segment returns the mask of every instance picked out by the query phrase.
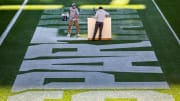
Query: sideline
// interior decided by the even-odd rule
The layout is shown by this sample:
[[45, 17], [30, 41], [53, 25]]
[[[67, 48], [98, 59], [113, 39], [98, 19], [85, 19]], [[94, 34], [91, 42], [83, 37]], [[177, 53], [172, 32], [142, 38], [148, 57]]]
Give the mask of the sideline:
[[12, 28], [16, 22], [18, 18], [22, 12], [28, 1], [29, 0], [24, 0], [24, 1], [20, 8], [15, 15], [5, 30], [0, 37], [0, 46], [1, 46], [3, 42]]
[[164, 15], [160, 9], [155, 1], [156, 0], [152, 0], [153, 3], [161, 15], [164, 20], [171, 31], [176, 39], [179, 45], [180, 45], [180, 40], [176, 33], [173, 29]]

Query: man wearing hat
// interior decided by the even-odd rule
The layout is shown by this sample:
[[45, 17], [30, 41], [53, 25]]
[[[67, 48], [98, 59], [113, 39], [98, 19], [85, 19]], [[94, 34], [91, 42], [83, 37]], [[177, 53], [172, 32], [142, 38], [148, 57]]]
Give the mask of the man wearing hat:
[[80, 37], [80, 30], [78, 21], [79, 13], [78, 9], [77, 8], [75, 3], [72, 3], [72, 7], [70, 7], [69, 14], [69, 18], [68, 31], [67, 37], [70, 37], [71, 35], [71, 28], [74, 23], [76, 27], [77, 38], [78, 37]]

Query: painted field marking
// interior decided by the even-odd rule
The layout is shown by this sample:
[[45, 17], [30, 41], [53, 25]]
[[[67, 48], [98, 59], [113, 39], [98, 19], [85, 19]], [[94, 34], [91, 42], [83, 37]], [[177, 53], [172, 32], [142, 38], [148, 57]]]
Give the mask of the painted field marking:
[[159, 12], [164, 20], [171, 31], [176, 39], [179, 45], [180, 45], [180, 40], [173, 28], [171, 26], [166, 18], [160, 9], [155, 1], [156, 0], [152, 0], [152, 1], [156, 8]]
[[[63, 5], [26, 5], [24, 8], [24, 10], [38, 10], [51, 9], [59, 9], [63, 7]], [[16, 10], [20, 9], [21, 5], [1, 5], [0, 8], [0, 10]]]
[[29, 0], [24, 0], [23, 4], [22, 5], [13, 18], [5, 30], [2, 34], [0, 38], [0, 46], [1, 46], [3, 42], [12, 28], [20, 15], [22, 12], [24, 8], [28, 1]]

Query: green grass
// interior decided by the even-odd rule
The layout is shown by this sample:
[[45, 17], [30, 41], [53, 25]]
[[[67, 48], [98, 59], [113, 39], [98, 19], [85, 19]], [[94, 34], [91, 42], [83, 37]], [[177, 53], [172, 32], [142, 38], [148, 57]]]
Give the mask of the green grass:
[[[153, 81], [155, 80], [160, 81], [167, 80], [170, 86], [170, 90], [156, 90], [159, 92], [171, 94], [175, 97], [176, 101], [180, 101], [180, 58], [180, 47], [177, 43], [174, 37], [166, 25], [164, 21], [158, 12], [154, 7], [151, 0], [135, 0], [130, 2], [132, 3], [143, 4], [147, 4], [147, 9], [138, 11], [139, 14], [142, 20], [151, 42], [153, 47], [144, 47], [129, 49], [130, 48], [122, 49], [115, 49], [103, 50], [106, 51], [117, 51], [122, 50], [120, 51], [135, 50], [133, 51], [140, 50], [154, 50], [157, 56], [159, 61], [145, 62], [138, 63], [138, 62], [133, 63], [133, 65], [141, 66], [147, 64], [153, 66], [161, 66], [163, 70], [164, 74], [154, 74], [124, 73], [120, 73], [110, 72], [110, 74], [115, 74], [117, 81], [136, 81], [138, 77], [139, 81]], [[42, 11], [24, 11], [9, 34], [2, 46], [0, 46], [0, 99], [5, 99], [11, 94], [11, 88], [16, 77], [19, 73], [19, 68], [23, 60], [31, 39], [39, 21]], [[179, 0], [174, 1], [166, 0], [167, 2], [163, 0], [156, 0], [158, 4], [169, 21], [170, 23], [180, 37], [180, 29], [178, 28], [180, 25], [179, 17], [180, 15], [176, 12], [179, 12], [178, 5], [180, 2]], [[16, 11], [0, 11], [0, 16], [2, 20], [0, 22], [0, 36], [14, 15]], [[88, 41], [66, 41], [72, 44], [85, 43], [99, 45], [109, 44], [128, 43], [140, 42], [141, 41], [131, 41], [127, 40], [125, 41], [117, 40], [112, 41], [94, 41], [96, 42]], [[62, 3], [67, 6], [71, 5], [71, 0], [66, 0], [65, 4], [62, 0], [30, 0], [30, 4], [58, 4]], [[86, 90], [65, 90], [63, 99], [57, 101], [70, 101], [72, 95], [81, 92], [88, 91]], [[84, 1], [75, 0], [78, 4], [78, 5], [86, 3], [94, 4], [97, 3], [103, 3], [107, 4], [112, 0], [82, 0]], [[1, 0], [0, 4], [21, 4], [23, 0]], [[76, 51], [76, 49], [54, 49], [53, 52], [66, 51]], [[61, 81], [63, 80], [50, 78], [45, 81], [45, 83], [48, 83], [56, 81]], [[54, 59], [54, 57], [40, 57], [40, 59]], [[79, 64], [82, 65], [103, 65], [100, 63], [96, 63], [94, 64]], [[83, 81], [81, 78], [79, 79], [75, 79], [74, 82]], [[67, 82], [70, 81], [74, 81], [71, 79], [62, 79]], [[46, 72], [55, 72], [57, 71], [52, 71], [44, 70]], [[70, 58], [68, 57], [56, 57], [59, 58]], [[33, 70], [36, 71], [40, 71], [42, 72], [43, 70]], [[33, 72], [32, 70], [27, 72]], [[75, 65], [80, 65], [78, 64], [72, 64]], [[33, 19], [31, 18], [33, 14]], [[78, 58], [77, 56], [73, 58]], [[51, 101], [50, 99], [46, 101]]]
[[0, 21], [1, 19], [0, 24], [0, 37], [5, 30], [8, 25], [13, 17], [15, 15], [16, 11], [0, 11]]
[[175, 31], [176, 33], [179, 37], [180, 39], [180, 27], [179, 29], [180, 23], [180, 18], [179, 20], [180, 16], [180, 15], [179, 11], [180, 13], [180, 8], [179, 3], [180, 5], [180, 0], [155, 0], [163, 13], [166, 17], [168, 21]]
[[[5, 30], [8, 25], [14, 16], [16, 14], [17, 10], [7, 10], [3, 11], [5, 10], [0, 10], [0, 37]], [[17, 4], [22, 4], [23, 0], [0, 0], [0, 6], [3, 5], [7, 5], [12, 4], [10, 5]]]
[[112, 1], [110, 0], [72, 0], [74, 1], [71, 0], [64, 0], [66, 1], [62, 0], [37, 0], [39, 1], [35, 0], [28, 0], [31, 2], [28, 4], [62, 4], [66, 6], [71, 6], [72, 3], [75, 2], [78, 6], [84, 4], [98, 4], [96, 3], [108, 4]]
[[[180, 62], [180, 48], [173, 35], [161, 17], [162, 16], [154, 16], [158, 11], [154, 8], [148, 8], [147, 7], [146, 12], [142, 11], [139, 11], [139, 13], [142, 17], [144, 22], [145, 29], [148, 31], [148, 35], [156, 54], [159, 60], [166, 77], [169, 82], [174, 83], [176, 84], [177, 82], [180, 83]], [[152, 5], [154, 4], [147, 2], [149, 1], [141, 0], [141, 2], [143, 2], [150, 7], [154, 6]], [[157, 23], [159, 24], [154, 24]]]
[[21, 3], [25, 0], [1, 0], [0, 2], [0, 6], [1, 5], [14, 4], [23, 4]]
[[[165, 77], [167, 80], [171, 88], [170, 93], [175, 97], [175, 101], [179, 101], [180, 99], [179, 95], [180, 89], [179, 91], [180, 79], [180, 58], [180, 48], [172, 33], [171, 33], [169, 29], [166, 25], [165, 23], [160, 16], [154, 16], [155, 14], [153, 13], [158, 12], [156, 9], [151, 8], [147, 8], [147, 11], [148, 13], [141, 11], [139, 12], [142, 17], [143, 18], [145, 27], [148, 32], [148, 35], [154, 49], [159, 61], [164, 73]], [[145, 3], [151, 7], [152, 3], [147, 3], [149, 2], [144, 0]], [[176, 27], [178, 27], [177, 25]], [[157, 23], [159, 24], [156, 24]]]
[[[31, 11], [24, 11], [15, 25], [2, 45], [1, 47], [0, 45], [0, 78], [0, 96], [6, 96], [10, 94], [11, 94], [10, 90], [13, 83], [17, 74], [19, 73], [19, 68], [21, 64], [24, 57], [24, 55], [31, 39], [33, 34], [33, 32], [35, 29], [41, 13], [41, 11], [35, 11], [37, 12]], [[28, 15], [34, 15], [33, 18], [34, 18], [33, 20], [31, 16]]]

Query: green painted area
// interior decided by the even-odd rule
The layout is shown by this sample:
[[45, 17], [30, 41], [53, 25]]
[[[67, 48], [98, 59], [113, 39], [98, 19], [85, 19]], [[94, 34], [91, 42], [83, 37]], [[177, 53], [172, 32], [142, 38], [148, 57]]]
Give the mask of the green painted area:
[[53, 82], [57, 82], [55, 83], [62, 82], [84, 82], [86, 80], [83, 78], [46, 78], [44, 82], [44, 84], [47, 84]]
[[139, 47], [137, 48], [123, 48], [109, 49], [103, 49], [100, 51], [153, 51], [152, 47]]
[[132, 65], [137, 66], [160, 66], [159, 62], [155, 61], [149, 61], [151, 62], [148, 61], [146, 62], [133, 62]]
[[54, 48], [52, 52], [53, 53], [62, 52], [67, 51], [72, 52], [76, 52], [77, 50], [77, 48]]
[[[84, 66], [82, 65], [86, 66], [103, 66], [103, 63], [101, 62], [90, 62], [86, 63], [74, 63], [60, 64], [54, 64], [57, 65], [68, 65], [75, 66], [77, 65]], [[93, 68], [94, 67], [92, 67], [92, 68]]]
[[144, 82], [159, 81], [164, 81], [165, 80], [164, 75], [160, 74], [150, 73], [125, 73], [111, 72], [106, 72], [114, 75], [115, 75], [115, 77], [116, 81], [121, 82], [139, 82], [137, 81]]

